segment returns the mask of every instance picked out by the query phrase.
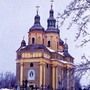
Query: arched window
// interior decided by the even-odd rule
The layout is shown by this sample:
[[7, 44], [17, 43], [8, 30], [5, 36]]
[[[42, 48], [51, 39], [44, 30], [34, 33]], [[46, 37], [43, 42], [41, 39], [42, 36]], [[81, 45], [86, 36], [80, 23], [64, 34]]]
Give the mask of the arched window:
[[30, 67], [33, 67], [33, 63], [30, 63]]
[[46, 64], [46, 65], [48, 69], [48, 64]]
[[50, 47], [50, 41], [48, 41], [48, 47]]
[[36, 43], [35, 42], [35, 38], [32, 38], [32, 44]]

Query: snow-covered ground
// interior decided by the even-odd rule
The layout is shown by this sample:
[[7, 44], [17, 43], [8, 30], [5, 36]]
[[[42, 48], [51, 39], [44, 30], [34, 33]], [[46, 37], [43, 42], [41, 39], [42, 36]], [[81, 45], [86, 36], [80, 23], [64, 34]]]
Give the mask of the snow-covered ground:
[[1, 90], [15, 90], [13, 89], [1, 88], [3, 89], [0, 89]]

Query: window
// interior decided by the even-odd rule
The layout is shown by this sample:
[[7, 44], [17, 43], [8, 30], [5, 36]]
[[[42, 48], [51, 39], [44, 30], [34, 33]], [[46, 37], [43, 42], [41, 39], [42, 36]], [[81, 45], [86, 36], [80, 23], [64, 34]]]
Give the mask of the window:
[[50, 47], [50, 41], [48, 41], [48, 47]]
[[33, 67], [33, 63], [30, 63], [30, 67]]
[[41, 41], [41, 38], [43, 38], [39, 36], [38, 38], [38, 42], [40, 45]]
[[48, 69], [48, 64], [46, 65], [47, 67]]
[[35, 42], [35, 38], [32, 38], [32, 44], [36, 43]]

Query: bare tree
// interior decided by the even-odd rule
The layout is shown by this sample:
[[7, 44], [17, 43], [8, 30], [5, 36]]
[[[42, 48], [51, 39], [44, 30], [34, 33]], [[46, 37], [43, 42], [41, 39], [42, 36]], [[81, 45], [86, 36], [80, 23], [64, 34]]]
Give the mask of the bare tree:
[[4, 73], [0, 73], [0, 88], [14, 88], [16, 84], [16, 75], [15, 77], [14, 73], [8, 72]]
[[[76, 31], [75, 40], [76, 42], [81, 36], [82, 40], [80, 44], [80, 46], [83, 46], [90, 42], [90, 31], [88, 29], [90, 22], [90, 0], [72, 0], [68, 6], [66, 8], [62, 14], [60, 13], [58, 13], [58, 17], [60, 18], [60, 27], [63, 26], [64, 26], [65, 21], [69, 19], [70, 22], [68, 27], [67, 28], [69, 31], [75, 24], [78, 28], [78, 30]], [[83, 60], [85, 60], [85, 62], [81, 62], [81, 63], [80, 65], [76, 65], [75, 71], [75, 75], [76, 81], [80, 82], [80, 78], [81, 79], [83, 75], [85, 75], [88, 70], [90, 70], [90, 62], [89, 58], [88, 58], [84, 55], [82, 55], [81, 58]]]
[[76, 41], [81, 35], [84, 39], [82, 41], [81, 46], [82, 46], [88, 42], [90, 41], [90, 32], [88, 30], [88, 25], [90, 21], [90, 12], [89, 14], [90, 10], [90, 0], [72, 0], [71, 2], [66, 8], [63, 13], [63, 14], [60, 13], [58, 14], [60, 19], [60, 26], [64, 25], [65, 20], [70, 17], [71, 17], [71, 21], [67, 29], [70, 29], [75, 23], [78, 27], [78, 32], [76, 32]]

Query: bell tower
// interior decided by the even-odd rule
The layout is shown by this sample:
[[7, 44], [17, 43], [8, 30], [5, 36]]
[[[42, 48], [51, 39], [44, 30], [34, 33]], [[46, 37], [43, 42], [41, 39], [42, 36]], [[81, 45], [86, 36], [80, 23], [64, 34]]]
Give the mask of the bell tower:
[[46, 39], [45, 37], [45, 46], [46, 46], [56, 51], [58, 50], [59, 40], [59, 30], [56, 26], [56, 19], [54, 17], [53, 2], [53, 0], [51, 2], [51, 8], [49, 12], [49, 18], [47, 20], [47, 27], [45, 35]]
[[48, 25], [47, 24], [47, 28], [55, 28], [56, 26], [56, 19], [55, 21], [54, 17], [53, 4], [52, 5], [53, 1], [52, 0], [51, 7], [51, 8], [49, 12], [49, 17], [47, 21]]
[[34, 25], [29, 29], [28, 36], [28, 44], [30, 45], [34, 44], [32, 45], [39, 44], [43, 44], [43, 39], [44, 29], [41, 25], [40, 21], [40, 17], [38, 13], [39, 6], [36, 6], [37, 10], [37, 13], [35, 17], [34, 18]]

